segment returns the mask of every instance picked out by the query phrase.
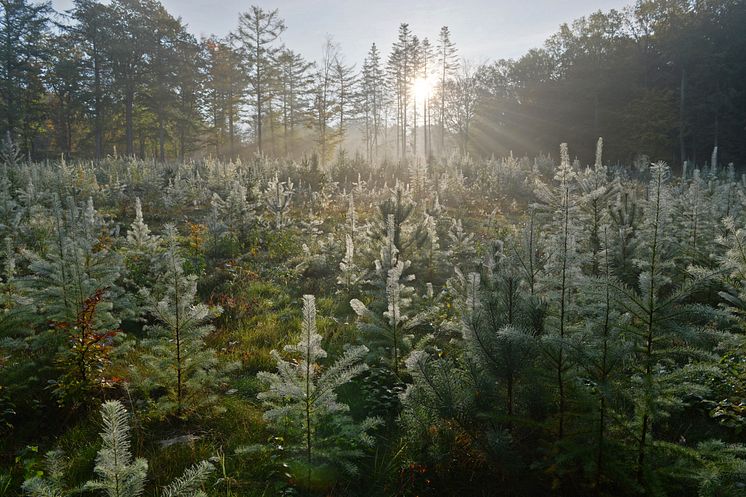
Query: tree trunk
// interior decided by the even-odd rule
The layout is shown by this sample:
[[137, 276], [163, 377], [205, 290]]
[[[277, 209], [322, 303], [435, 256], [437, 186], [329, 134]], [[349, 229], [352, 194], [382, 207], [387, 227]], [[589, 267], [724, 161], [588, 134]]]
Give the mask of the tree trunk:
[[95, 114], [94, 121], [95, 160], [100, 160], [103, 156], [103, 126], [102, 105], [101, 70], [98, 49], [94, 44], [94, 55], [93, 59], [94, 67], [94, 112]]
[[159, 118], [159, 136], [158, 140], [159, 144], [159, 159], [161, 163], [165, 162], [165, 128], [164, 119], [162, 115]]
[[125, 95], [125, 128], [126, 150], [126, 155], [131, 158], [134, 154], [134, 139], [133, 118], [134, 96], [134, 90], [130, 89], [127, 89]]
[[686, 89], [687, 77], [685, 68], [682, 68], [681, 72], [680, 87], [679, 124], [679, 148], [680, 160], [682, 164], [686, 161], [685, 144], [685, 112], [686, 110], [685, 105]]

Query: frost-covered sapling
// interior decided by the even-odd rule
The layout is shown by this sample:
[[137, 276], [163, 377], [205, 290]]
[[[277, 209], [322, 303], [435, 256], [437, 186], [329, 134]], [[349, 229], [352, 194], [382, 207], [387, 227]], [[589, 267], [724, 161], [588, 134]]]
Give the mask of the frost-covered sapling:
[[547, 217], [547, 227], [551, 234], [548, 248], [550, 255], [547, 262], [548, 278], [546, 291], [557, 303], [550, 314], [551, 320], [549, 324], [553, 333], [546, 337], [548, 358], [556, 372], [558, 399], [558, 420], [557, 437], [561, 441], [565, 433], [565, 427], [568, 391], [567, 378], [569, 369], [568, 358], [564, 343], [571, 328], [572, 296], [578, 284], [577, 277], [580, 271], [580, 263], [577, 247], [577, 226], [579, 202], [577, 194], [576, 173], [570, 162], [567, 144], [561, 144], [561, 163], [554, 176], [554, 184], [550, 186], [537, 179], [535, 193], [541, 202], [540, 206]]
[[362, 334], [362, 340], [369, 345], [371, 353], [375, 360], [387, 366], [398, 376], [400, 366], [406, 354], [411, 348], [413, 336], [412, 329], [419, 324], [419, 316], [415, 316], [411, 313], [412, 297], [414, 293], [414, 289], [406, 284], [412, 278], [402, 275], [406, 266], [404, 262], [398, 261], [395, 266], [388, 270], [385, 290], [386, 310], [380, 313], [370, 309], [357, 299], [351, 300], [350, 305], [359, 318], [358, 327]]
[[[61, 451], [53, 451], [47, 454], [47, 476], [36, 476], [25, 481], [23, 485], [23, 490], [32, 497], [61, 497], [87, 491], [107, 497], [139, 497], [144, 493], [148, 469], [148, 460], [133, 456], [131, 446], [129, 414], [120, 401], [107, 401], [101, 407], [100, 412], [102, 424], [100, 435], [102, 445], [97, 453], [94, 469], [97, 479], [87, 481], [82, 488], [74, 489], [68, 488], [65, 481], [67, 465], [64, 455]], [[186, 469], [183, 474], [161, 489], [159, 493], [160, 497], [207, 497], [203, 487], [214, 468], [209, 462], [203, 461]]]
[[138, 291], [142, 288], [148, 288], [155, 284], [157, 260], [162, 250], [162, 245], [160, 237], [152, 234], [150, 229], [144, 220], [140, 198], [135, 198], [135, 218], [128, 230], [122, 249], [125, 265], [128, 271], [126, 276], [128, 281], [132, 286], [131, 290]]
[[159, 267], [160, 275], [153, 289], [142, 289], [142, 296], [146, 303], [146, 318], [150, 321], [146, 328], [149, 337], [142, 342], [143, 350], [141, 358], [140, 385], [148, 394], [163, 389], [162, 394], [152, 400], [157, 411], [162, 415], [188, 416], [195, 413], [201, 408], [215, 404], [217, 389], [224, 378], [215, 350], [206, 347], [205, 338], [213, 329], [210, 320], [221, 312], [221, 308], [213, 308], [200, 303], [195, 303], [197, 291], [197, 278], [193, 275], [186, 275], [183, 267], [184, 261], [179, 252], [175, 229], [171, 226], [167, 231], [167, 250], [163, 255]]
[[345, 237], [345, 255], [339, 265], [340, 274], [337, 278], [337, 283], [346, 294], [350, 295], [359, 290], [362, 285], [366, 283], [367, 272], [365, 269], [358, 266], [355, 260], [355, 247], [352, 235], [348, 234]]
[[425, 234], [421, 225], [411, 222], [417, 205], [412, 196], [412, 191], [397, 182], [395, 186], [391, 191], [388, 198], [378, 205], [381, 216], [381, 236], [389, 236], [391, 222], [393, 218], [393, 231], [392, 242], [403, 256], [412, 249], [421, 246], [425, 239]]
[[333, 363], [325, 368], [320, 362], [328, 356], [321, 346], [322, 337], [317, 333], [315, 297], [305, 294], [300, 342], [285, 347], [288, 360], [276, 350], [271, 353], [277, 364], [277, 373], [262, 372], [258, 376], [268, 387], [257, 396], [267, 407], [264, 416], [274, 432], [282, 436], [287, 446], [288, 461], [293, 478], [304, 483], [305, 488], [328, 485], [333, 481], [320, 481], [328, 468], [340, 469], [348, 473], [357, 473], [357, 462], [364, 454], [364, 449], [372, 445], [373, 440], [368, 432], [379, 423], [375, 418], [368, 418], [359, 423], [354, 421], [348, 413], [349, 407], [337, 400], [337, 389], [368, 369], [363, 361], [368, 349], [364, 346], [351, 346]]
[[114, 301], [120, 297], [121, 291], [118, 281], [123, 269], [121, 258], [112, 248], [107, 228], [90, 203], [83, 211], [78, 206], [69, 198], [64, 213], [58, 202], [54, 203], [53, 216], [55, 231], [53, 239], [43, 256], [29, 251], [23, 252], [29, 260], [30, 275], [22, 282], [40, 313], [50, 322], [74, 323], [86, 301], [99, 291], [104, 291], [103, 299], [96, 309], [94, 320], [99, 329], [112, 329], [118, 326], [119, 319], [113, 315]]
[[631, 379], [639, 393], [634, 396], [635, 419], [637, 425], [637, 479], [639, 484], [654, 485], [654, 475], [650, 471], [650, 456], [655, 447], [653, 441], [655, 423], [685, 405], [685, 398], [696, 394], [704, 395], [707, 386], [689, 380], [688, 372], [696, 371], [708, 345], [707, 325], [714, 317], [713, 309], [705, 305], [689, 303], [688, 299], [702, 281], [702, 274], [675, 280], [675, 266], [673, 257], [676, 247], [671, 224], [672, 210], [669, 167], [661, 162], [651, 165], [645, 216], [640, 231], [640, 242], [635, 255], [635, 264], [640, 270], [638, 284], [634, 287], [618, 284], [613, 285], [620, 307], [632, 317], [624, 331], [635, 340], [636, 358]]
[[263, 193], [265, 205], [274, 218], [274, 224], [275, 228], [282, 228], [288, 221], [287, 217], [290, 207], [292, 198], [295, 192], [293, 183], [289, 180], [286, 182], [280, 182], [276, 172], [275, 175], [268, 183], [267, 187]]

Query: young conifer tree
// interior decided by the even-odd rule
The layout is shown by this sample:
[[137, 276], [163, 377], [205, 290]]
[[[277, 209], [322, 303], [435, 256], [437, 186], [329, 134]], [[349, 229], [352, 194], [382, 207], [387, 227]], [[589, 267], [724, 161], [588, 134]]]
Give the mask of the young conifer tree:
[[636, 235], [643, 217], [641, 205], [633, 189], [624, 189], [618, 193], [616, 200], [609, 210], [611, 228], [611, 262], [613, 271], [618, 279], [629, 285], [636, 285], [638, 272], [634, 262], [634, 258], [639, 239]]
[[477, 366], [477, 370], [487, 375], [493, 381], [484, 381], [488, 391], [496, 386], [502, 391], [493, 393], [493, 398], [503, 398], [507, 417], [507, 425], [511, 426], [516, 404], [515, 399], [518, 387], [526, 370], [530, 365], [536, 347], [535, 340], [531, 333], [532, 327], [530, 300], [514, 259], [498, 251], [495, 266], [491, 276], [487, 275], [484, 285], [480, 284], [482, 279], [478, 273], [470, 273], [467, 277], [467, 298], [462, 312], [464, 348], [469, 359]]
[[107, 385], [105, 370], [110, 349], [115, 345], [120, 318], [129, 314], [130, 310], [119, 283], [123, 268], [121, 258], [114, 250], [111, 229], [96, 211], [90, 198], [82, 208], [70, 198], [64, 213], [55, 197], [53, 204], [54, 239], [43, 255], [26, 251], [29, 273], [18, 286], [29, 300], [31, 306], [50, 326], [37, 335], [47, 336], [50, 347], [56, 343], [55, 364], [59, 373], [55, 379], [50, 380], [60, 403], [75, 405], [87, 404], [101, 387]]
[[102, 446], [97, 455], [94, 470], [99, 479], [86, 482], [85, 489], [101, 492], [108, 497], [137, 497], [143, 493], [148, 469], [148, 461], [142, 458], [134, 458], [131, 451], [129, 415], [120, 401], [107, 401], [101, 406], [102, 430], [100, 434], [102, 441]]
[[443, 261], [443, 256], [440, 245], [440, 237], [438, 233], [437, 224], [435, 217], [425, 212], [423, 223], [423, 228], [425, 235], [425, 239], [423, 245], [425, 264], [427, 272], [428, 280], [432, 281], [441, 268]]
[[580, 241], [583, 251], [588, 254], [588, 259], [584, 265], [585, 272], [595, 277], [602, 274], [601, 268], [602, 264], [602, 230], [607, 221], [609, 207], [618, 190], [618, 180], [609, 181], [608, 170], [603, 163], [603, 141], [600, 137], [597, 143], [596, 158], [593, 168], [589, 168], [578, 174], [578, 181], [581, 191], [581, 196], [579, 201], [581, 222], [588, 228], [581, 231]]
[[362, 338], [370, 347], [372, 357], [385, 365], [398, 376], [401, 363], [406, 355], [411, 349], [413, 336], [412, 329], [419, 324], [421, 316], [411, 314], [413, 288], [406, 284], [412, 280], [413, 275], [407, 276], [402, 275], [406, 266], [404, 262], [398, 261], [387, 272], [385, 291], [386, 308], [379, 311], [370, 309], [358, 299], [351, 299], [350, 304], [359, 319], [358, 328], [362, 334]]
[[339, 265], [340, 274], [337, 278], [337, 283], [341, 286], [343, 291], [348, 295], [352, 295], [366, 282], [367, 272], [364, 268], [359, 267], [355, 261], [355, 248], [352, 234], [345, 234], [345, 255]]
[[231, 182], [230, 188], [224, 201], [219, 202], [218, 209], [222, 221], [227, 228], [227, 230], [235, 239], [240, 240], [244, 239], [253, 223], [256, 221], [256, 209], [258, 205], [250, 199], [250, 191], [238, 180]]
[[[82, 491], [89, 491], [108, 497], [139, 497], [144, 492], [149, 462], [143, 458], [136, 458], [132, 455], [130, 434], [129, 415], [122, 403], [118, 401], [107, 401], [101, 407], [102, 430], [100, 436], [103, 444], [96, 457], [94, 471], [98, 478], [87, 482], [81, 489], [68, 489], [65, 480], [67, 464], [62, 451], [53, 451], [47, 454], [47, 476], [37, 476], [25, 481], [23, 485], [24, 490], [32, 497], [62, 497], [66, 495], [74, 495]], [[164, 497], [207, 497], [202, 487], [214, 468], [209, 462], [203, 461], [185, 470], [183, 475], [161, 490], [160, 495]]]
[[265, 205], [274, 218], [274, 224], [275, 228], [281, 228], [288, 222], [287, 215], [291, 204], [291, 200], [294, 194], [294, 186], [290, 179], [286, 182], [280, 182], [277, 174], [269, 181], [267, 187], [264, 191], [264, 201]]
[[135, 292], [143, 288], [153, 287], [156, 277], [155, 270], [157, 260], [162, 250], [161, 238], [152, 234], [150, 229], [144, 220], [140, 198], [135, 198], [135, 218], [128, 230], [122, 250], [124, 257], [124, 263], [128, 270], [127, 277]]
[[713, 310], [705, 305], [689, 303], [689, 299], [702, 281], [702, 275], [677, 275], [674, 259], [676, 245], [671, 223], [671, 190], [668, 184], [669, 170], [665, 163], [659, 162], [651, 166], [647, 197], [645, 218], [639, 232], [640, 240], [635, 263], [640, 270], [638, 287], [631, 288], [621, 284], [613, 285], [622, 309], [630, 314], [630, 322], [625, 331], [636, 339], [636, 360], [632, 379], [635, 390], [633, 397], [637, 427], [637, 482], [649, 488], [655, 484], [655, 473], [651, 458], [655, 423], [669, 416], [672, 411], [683, 408], [686, 396], [706, 394], [707, 386], [693, 380], [694, 372], [707, 367], [701, 359], [707, 356], [706, 349], [713, 346], [716, 335], [708, 331], [708, 325], [714, 317]]
[[581, 317], [586, 326], [573, 344], [578, 363], [586, 375], [586, 381], [595, 400], [596, 404], [589, 414], [591, 423], [595, 428], [593, 461], [595, 466], [593, 485], [600, 492], [606, 481], [623, 478], [624, 474], [611, 476], [614, 465], [609, 462], [616, 460], [610, 435], [610, 428], [617, 412], [615, 408], [621, 405], [622, 392], [621, 377], [625, 363], [629, 358], [632, 351], [631, 343], [624, 336], [623, 332], [628, 320], [622, 311], [616, 298], [615, 281], [612, 272], [608, 225], [601, 226], [598, 267], [599, 275], [587, 277], [578, 297]]
[[548, 279], [547, 284], [547, 291], [557, 303], [551, 314], [551, 324], [552, 334], [547, 337], [547, 353], [555, 372], [558, 397], [557, 415], [558, 419], [557, 436], [560, 441], [564, 437], [567, 414], [568, 386], [567, 376], [571, 366], [569, 362], [565, 344], [571, 328], [572, 301], [571, 296], [575, 289], [580, 266], [576, 247], [578, 201], [576, 191], [576, 172], [572, 169], [567, 144], [561, 144], [561, 162], [554, 177], [555, 185], [549, 186], [537, 180], [535, 193], [550, 216], [547, 228], [551, 231], [550, 251], [551, 255], [547, 262]]
[[723, 227], [725, 234], [717, 239], [718, 243], [725, 248], [725, 252], [719, 259], [720, 265], [724, 272], [723, 279], [727, 290], [720, 292], [720, 296], [727, 302], [731, 312], [742, 318], [746, 318], [746, 230], [738, 226], [733, 218], [728, 217], [723, 220]]
[[404, 435], [407, 440], [409, 450], [420, 455], [442, 462], [444, 454], [452, 453], [453, 446], [447, 441], [458, 439], [461, 447], [467, 446], [481, 450], [479, 438], [479, 426], [475, 419], [477, 399], [475, 386], [461, 358], [442, 356], [423, 342], [409, 355], [404, 364], [412, 380], [401, 395], [402, 406], [400, 420], [405, 429]]
[[143, 289], [141, 293], [146, 303], [145, 311], [152, 323], [147, 325], [148, 338], [143, 341], [142, 367], [142, 386], [147, 390], [158, 388], [165, 388], [165, 394], [155, 400], [155, 406], [162, 415], [188, 416], [202, 407], [215, 403], [217, 386], [224, 380], [216, 352], [205, 345], [205, 338], [214, 328], [208, 321], [221, 313], [221, 308], [212, 308], [200, 303], [195, 303], [197, 290], [197, 278], [193, 275], [186, 275], [183, 267], [184, 261], [179, 252], [176, 229], [169, 225], [166, 237], [167, 248], [162, 257], [159, 268], [160, 275], [153, 289]]
[[63, 452], [58, 450], [51, 450], [45, 456], [43, 476], [36, 476], [24, 481], [22, 488], [25, 494], [31, 497], [63, 497], [72, 493], [65, 481], [65, 473], [67, 469], [68, 462], [65, 458]]
[[460, 219], [453, 219], [448, 234], [448, 246], [447, 255], [452, 266], [466, 266], [463, 270], [473, 265], [476, 252], [474, 240], [474, 235], [466, 232]]
[[[402, 257], [406, 256], [410, 250], [421, 246], [425, 239], [425, 234], [422, 226], [413, 224], [411, 219], [417, 205], [412, 196], [412, 191], [397, 181], [395, 187], [391, 190], [388, 198], [378, 205], [381, 216], [382, 235], [391, 237], [392, 242], [397, 248]], [[390, 233], [392, 224], [393, 222], [393, 233]]]
[[23, 282], [26, 289], [34, 301], [40, 313], [49, 321], [61, 323], [74, 323], [86, 301], [100, 291], [104, 292], [103, 300], [97, 307], [93, 322], [99, 329], [115, 329], [119, 321], [112, 313], [114, 302], [120, 298], [121, 292], [118, 281], [123, 268], [121, 258], [111, 248], [107, 227], [89, 202], [83, 210], [73, 200], [69, 198], [64, 212], [57, 200], [53, 204], [54, 238], [43, 256], [27, 251], [30, 275]]
[[[51, 353], [56, 352], [57, 339], [35, 332], [35, 326], [39, 323], [39, 318], [32, 305], [33, 301], [22, 293], [17, 276], [15, 247], [10, 237], [6, 237], [4, 257], [0, 274], [0, 353], [4, 359], [0, 364], [0, 426], [6, 418], [14, 415], [16, 409], [21, 409], [12, 399], [21, 397], [21, 393], [32, 388], [35, 383], [38, 388], [43, 388], [44, 378], [40, 373], [41, 365], [52, 363], [43, 351], [51, 349]], [[48, 343], [51, 347], [47, 348]]]
[[682, 193], [672, 198], [673, 207], [680, 215], [675, 216], [671, 219], [677, 226], [677, 237], [682, 248], [681, 254], [689, 264], [708, 264], [708, 255], [715, 251], [715, 242], [720, 221], [718, 214], [718, 192], [712, 184], [708, 184], [701, 176], [699, 169], [694, 169], [692, 178], [689, 183], [681, 186]]
[[277, 373], [261, 372], [258, 376], [267, 386], [267, 390], [257, 395], [266, 407], [264, 416], [274, 431], [283, 436], [291, 458], [289, 462], [294, 478], [304, 480], [308, 489], [324, 467], [337, 467], [348, 473], [355, 473], [357, 469], [356, 462], [363, 454], [363, 449], [372, 445], [372, 439], [368, 433], [379, 421], [370, 417], [359, 423], [354, 422], [348, 413], [349, 407], [337, 400], [336, 390], [368, 369], [362, 361], [368, 350], [365, 346], [351, 346], [330, 366], [324, 368], [320, 362], [328, 356], [321, 346], [322, 337], [317, 333], [315, 297], [306, 294], [303, 298], [303, 313], [300, 342], [286, 346], [284, 350], [291, 358], [286, 360], [278, 351], [272, 351], [272, 355], [277, 363]]

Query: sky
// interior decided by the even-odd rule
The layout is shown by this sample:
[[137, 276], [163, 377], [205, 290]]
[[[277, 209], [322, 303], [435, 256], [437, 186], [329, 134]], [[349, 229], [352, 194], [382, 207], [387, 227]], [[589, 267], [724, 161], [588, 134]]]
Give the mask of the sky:
[[[236, 28], [239, 13], [246, 10], [253, 2], [266, 10], [278, 9], [288, 28], [282, 36], [284, 44], [310, 60], [319, 60], [325, 40], [329, 34], [339, 44], [348, 63], [360, 63], [374, 41], [385, 55], [395, 39], [400, 22], [407, 22], [419, 38], [429, 37], [434, 43], [441, 26], [448, 25], [459, 52], [459, 56], [476, 63], [520, 56], [531, 48], [537, 47], [563, 23], [599, 10], [620, 9], [634, 0], [278, 0], [265, 2], [248, 0], [160, 0], [173, 16], [182, 18], [195, 36], [224, 35]], [[56, 10], [64, 10], [72, 6], [72, 0], [51, 0]]]

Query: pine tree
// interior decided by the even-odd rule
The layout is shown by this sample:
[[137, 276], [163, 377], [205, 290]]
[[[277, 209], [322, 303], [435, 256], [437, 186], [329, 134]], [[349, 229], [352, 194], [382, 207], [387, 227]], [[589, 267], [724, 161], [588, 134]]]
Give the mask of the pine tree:
[[476, 251], [474, 240], [474, 235], [466, 232], [460, 219], [453, 219], [448, 232], [448, 248], [446, 253], [452, 266], [460, 266], [466, 264], [468, 268], [473, 264]]
[[[143, 458], [136, 458], [132, 456], [129, 420], [129, 414], [120, 401], [107, 401], [101, 406], [102, 430], [100, 434], [102, 445], [96, 456], [94, 471], [98, 479], [89, 481], [80, 489], [67, 489], [65, 485], [65, 472], [68, 468], [62, 451], [53, 451], [47, 454], [48, 478], [37, 476], [24, 481], [23, 489], [33, 497], [60, 497], [86, 491], [91, 491], [110, 497], [138, 497], [144, 493], [149, 462]], [[161, 497], [204, 497], [208, 494], [201, 488], [215, 468], [207, 461], [203, 461], [185, 470], [182, 476], [176, 479], [160, 492]]]
[[570, 366], [565, 348], [565, 342], [570, 329], [571, 321], [570, 317], [572, 302], [571, 296], [577, 283], [578, 263], [576, 241], [576, 227], [578, 206], [575, 191], [576, 174], [570, 162], [567, 144], [561, 144], [561, 163], [554, 176], [555, 184], [553, 188], [546, 185], [537, 180], [536, 195], [543, 203], [543, 207], [551, 216], [552, 241], [551, 254], [547, 264], [550, 277], [548, 292], [560, 302], [553, 316], [552, 336], [546, 337], [549, 344], [547, 351], [556, 373], [558, 396], [558, 425], [557, 434], [560, 441], [564, 436], [567, 411], [567, 374]]
[[3, 1], [3, 16], [0, 25], [0, 35], [4, 41], [0, 49], [0, 97], [2, 101], [2, 127], [0, 133], [4, 136], [8, 133], [13, 139], [20, 134], [23, 152], [32, 153], [32, 130], [41, 125], [42, 121], [34, 103], [43, 97], [43, 87], [40, 83], [43, 68], [49, 56], [49, 50], [45, 43], [38, 43], [49, 35], [51, 11], [51, 5], [47, 3], [36, 3], [24, 0]]
[[339, 117], [337, 129], [338, 137], [339, 142], [343, 145], [345, 140], [348, 123], [353, 110], [355, 101], [354, 88], [356, 84], [356, 76], [354, 70], [354, 65], [350, 65], [345, 63], [343, 55], [337, 51], [333, 66], [333, 70], [335, 81], [335, 88], [337, 113]]
[[239, 114], [244, 93], [248, 82], [241, 59], [240, 51], [231, 46], [230, 35], [228, 40], [212, 38], [205, 40], [204, 45], [206, 64], [206, 82], [203, 96], [210, 114], [209, 126], [212, 137], [211, 143], [215, 148], [215, 155], [219, 157], [227, 156], [232, 159], [236, 156], [238, 145], [237, 141]]
[[671, 200], [682, 215], [673, 220], [679, 227], [679, 236], [682, 247], [682, 255], [693, 264], [708, 264], [707, 258], [701, 255], [710, 254], [714, 249], [714, 243], [718, 226], [720, 222], [717, 203], [718, 197], [715, 187], [706, 183], [701, 176], [699, 170], [695, 168], [691, 181], [687, 184], [680, 187], [685, 191]]
[[420, 323], [421, 315], [412, 315], [411, 311], [414, 289], [406, 284], [415, 277], [411, 275], [407, 276], [402, 275], [408, 264], [403, 261], [397, 260], [387, 272], [385, 291], [386, 305], [386, 310], [380, 313], [375, 312], [364, 305], [360, 300], [354, 299], [349, 302], [359, 319], [358, 327], [363, 335], [363, 339], [370, 347], [373, 357], [385, 364], [398, 376], [400, 365], [412, 345], [413, 334], [412, 329]]
[[726, 300], [732, 312], [740, 316], [746, 316], [746, 230], [737, 226], [733, 218], [728, 217], [723, 220], [723, 226], [725, 234], [717, 239], [718, 243], [725, 247], [725, 252], [719, 259], [720, 266], [725, 272], [723, 279], [727, 286], [725, 291], [721, 292], [720, 296]]
[[267, 208], [274, 217], [275, 228], [282, 228], [287, 222], [287, 213], [290, 207], [292, 197], [294, 194], [294, 186], [290, 179], [286, 182], [280, 182], [276, 172], [274, 178], [269, 181], [267, 187], [264, 192], [264, 201]]
[[86, 301], [99, 291], [104, 291], [104, 299], [96, 308], [94, 319], [95, 326], [100, 329], [116, 329], [119, 321], [112, 313], [115, 301], [119, 300], [121, 291], [117, 283], [122, 271], [121, 257], [110, 248], [109, 232], [90, 204], [82, 211], [72, 199], [68, 199], [67, 206], [64, 213], [56, 200], [53, 205], [54, 239], [43, 256], [30, 252], [24, 252], [28, 259], [31, 275], [24, 279], [23, 283], [42, 315], [49, 321], [61, 323], [74, 323], [83, 308]]
[[31, 497], [63, 497], [72, 493], [65, 482], [65, 473], [68, 464], [62, 451], [54, 450], [48, 452], [45, 456], [44, 466], [45, 470], [45, 476], [35, 476], [24, 481], [22, 488], [25, 493]]
[[290, 156], [291, 152], [295, 152], [295, 146], [298, 139], [296, 130], [303, 122], [308, 110], [308, 96], [312, 82], [311, 72], [313, 64], [307, 61], [299, 54], [284, 48], [278, 55], [277, 60], [279, 76], [278, 81], [278, 97], [280, 101], [280, 109], [283, 132], [283, 143], [285, 156]]
[[439, 82], [439, 92], [440, 96], [439, 109], [440, 141], [440, 154], [445, 155], [446, 103], [447, 83], [457, 67], [456, 55], [457, 50], [451, 39], [450, 31], [447, 26], [443, 26], [440, 31], [436, 46], [436, 57]]
[[373, 444], [368, 432], [379, 423], [376, 419], [368, 418], [360, 423], [354, 422], [348, 413], [349, 407], [337, 400], [336, 390], [367, 370], [367, 366], [361, 361], [368, 351], [365, 346], [350, 347], [330, 366], [323, 368], [319, 361], [325, 359], [327, 354], [321, 347], [322, 337], [317, 333], [315, 298], [311, 295], [305, 295], [300, 341], [295, 345], [287, 345], [284, 351], [293, 358], [286, 361], [278, 351], [272, 351], [272, 355], [277, 363], [277, 373], [262, 372], [258, 375], [268, 388], [257, 396], [266, 406], [264, 417], [276, 432], [283, 435], [291, 457], [290, 468], [295, 478], [304, 478], [306, 489], [314, 485], [318, 472], [325, 466], [338, 467], [349, 473], [357, 473], [356, 461], [363, 455], [363, 449]]
[[146, 304], [145, 311], [152, 324], [147, 325], [148, 338], [143, 341], [141, 386], [147, 392], [157, 388], [166, 389], [162, 396], [153, 400], [158, 413], [166, 415], [188, 416], [197, 412], [201, 407], [213, 405], [216, 399], [216, 388], [224, 380], [216, 352], [205, 345], [205, 338], [213, 329], [208, 320], [222, 312], [220, 308], [213, 308], [195, 302], [197, 290], [197, 278], [193, 275], [184, 275], [184, 259], [179, 255], [175, 227], [167, 227], [167, 248], [159, 268], [160, 275], [153, 289], [143, 289], [142, 294]]
[[337, 279], [337, 283], [342, 286], [346, 294], [350, 295], [363, 285], [366, 281], [367, 272], [356, 264], [355, 259], [355, 249], [353, 239], [348, 233], [345, 237], [345, 255], [339, 265], [340, 273]]
[[594, 465], [594, 487], [599, 491], [604, 486], [605, 478], [611, 480], [609, 473], [612, 465], [608, 461], [614, 458], [609, 431], [622, 395], [620, 377], [623, 373], [623, 368], [632, 351], [631, 343], [623, 335], [624, 328], [628, 323], [620, 308], [614, 287], [618, 284], [612, 274], [609, 242], [608, 227], [603, 225], [600, 232], [598, 276], [590, 277], [583, 286], [579, 298], [582, 318], [586, 325], [578, 340], [573, 342], [578, 365], [586, 372], [587, 377], [586, 381], [597, 401], [592, 420], [596, 427]]
[[383, 116], [385, 75], [381, 65], [381, 57], [375, 42], [371, 47], [363, 63], [362, 72], [359, 82], [361, 86], [362, 103], [365, 125], [366, 157], [368, 161], [375, 161], [378, 157], [380, 136], [384, 128]]
[[394, 44], [388, 62], [388, 70], [390, 79], [390, 85], [394, 90], [396, 97], [396, 102], [397, 149], [397, 156], [405, 160], [409, 156], [408, 125], [412, 84], [415, 76], [414, 54], [415, 48], [415, 38], [408, 23], [402, 23], [399, 27], [397, 40]]
[[611, 207], [609, 212], [613, 229], [612, 244], [612, 266], [615, 273], [620, 280], [627, 284], [632, 285], [636, 283], [638, 273], [634, 263], [634, 255], [637, 249], [638, 239], [636, 235], [642, 218], [642, 210], [634, 190], [624, 190], [618, 194], [616, 202]]
[[226, 226], [228, 231], [236, 240], [244, 240], [251, 226], [256, 220], [256, 210], [258, 203], [251, 200], [249, 190], [237, 180], [230, 183], [230, 188], [224, 201], [217, 203], [218, 213], [222, 221]]
[[598, 276], [602, 273], [600, 268], [602, 264], [601, 257], [602, 246], [601, 235], [602, 226], [606, 225], [610, 204], [618, 189], [617, 181], [610, 182], [608, 176], [608, 169], [603, 164], [603, 141], [600, 137], [597, 142], [596, 159], [593, 169], [589, 168], [579, 174], [578, 181], [581, 191], [580, 206], [582, 223], [589, 227], [581, 238], [582, 249], [589, 254], [588, 268], [587, 272], [593, 276]]
[[284, 22], [279, 16], [278, 9], [267, 11], [257, 6], [251, 6], [250, 10], [240, 15], [238, 31], [235, 36], [241, 47], [241, 54], [245, 60], [251, 92], [254, 98], [253, 104], [255, 111], [255, 118], [254, 123], [258, 153], [263, 153], [263, 121], [265, 117], [265, 106], [269, 101], [271, 94], [270, 89], [274, 63], [280, 48], [273, 45], [286, 28]]
[[536, 349], [535, 325], [536, 313], [541, 311], [532, 299], [515, 257], [502, 252], [503, 244], [498, 243], [493, 270], [488, 272], [483, 285], [479, 273], [470, 273], [466, 279], [466, 300], [462, 306], [464, 348], [469, 358], [480, 370], [484, 371], [504, 389], [505, 407], [509, 427], [515, 414], [515, 394], [520, 381], [531, 364], [531, 359]]
[[468, 434], [470, 430], [462, 423], [473, 410], [475, 401], [472, 389], [466, 374], [452, 358], [434, 355], [419, 349], [412, 352], [406, 360], [405, 365], [413, 380], [402, 395], [403, 410], [402, 420], [409, 430], [409, 434], [416, 436], [416, 443], [421, 444], [431, 443], [421, 431], [424, 426], [429, 432], [434, 421], [438, 421], [438, 429], [446, 430], [450, 421]]
[[423, 224], [423, 230], [426, 236], [425, 243], [423, 244], [425, 263], [427, 269], [428, 279], [432, 281], [435, 275], [441, 268], [443, 256], [440, 245], [440, 237], [438, 232], [436, 219], [426, 212]]
[[147, 461], [142, 458], [133, 458], [131, 451], [129, 415], [123, 405], [117, 401], [106, 401], [101, 408], [102, 425], [103, 429], [100, 435], [102, 440], [102, 446], [97, 455], [94, 471], [99, 479], [87, 482], [85, 486], [86, 490], [100, 491], [108, 497], [137, 497], [143, 494], [148, 467]]
[[150, 228], [144, 221], [140, 199], [135, 198], [135, 219], [128, 230], [123, 247], [124, 263], [128, 270], [127, 276], [132, 282], [135, 291], [152, 286], [156, 276], [154, 269], [157, 258], [162, 249], [161, 239], [156, 235], [151, 234]]
[[622, 307], [632, 318], [625, 331], [635, 337], [637, 363], [632, 381], [639, 394], [634, 396], [636, 422], [638, 423], [636, 476], [639, 484], [654, 485], [654, 475], [649, 458], [652, 442], [654, 423], [668, 416], [671, 411], [684, 406], [684, 395], [704, 394], [707, 386], [690, 381], [690, 376], [702, 366], [699, 361], [709, 340], [707, 325], [714, 317], [712, 309], [704, 305], [688, 303], [689, 298], [701, 282], [701, 276], [689, 277], [682, 281], [674, 281], [674, 265], [672, 257], [675, 247], [671, 231], [671, 191], [668, 184], [669, 170], [665, 162], [651, 165], [646, 214], [640, 233], [640, 245], [637, 253], [636, 264], [640, 269], [638, 288], [631, 288], [621, 285], [614, 286]]
[[381, 223], [380, 235], [386, 235], [389, 228], [389, 220], [392, 216], [393, 224], [393, 243], [403, 258], [411, 250], [422, 245], [425, 239], [425, 234], [421, 225], [412, 223], [412, 216], [417, 205], [412, 196], [411, 190], [398, 182], [390, 192], [390, 196], [379, 205]]

